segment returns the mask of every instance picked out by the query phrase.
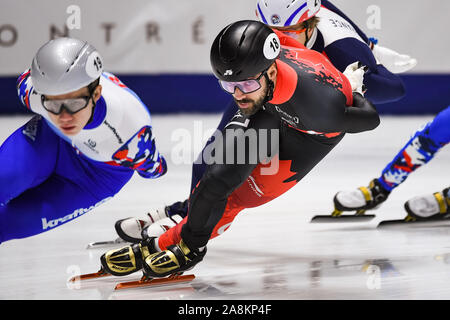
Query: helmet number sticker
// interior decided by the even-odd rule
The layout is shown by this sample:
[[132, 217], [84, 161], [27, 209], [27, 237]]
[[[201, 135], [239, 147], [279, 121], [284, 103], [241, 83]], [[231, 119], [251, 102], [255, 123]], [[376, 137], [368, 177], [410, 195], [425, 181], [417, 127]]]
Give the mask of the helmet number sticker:
[[89, 56], [86, 62], [86, 73], [92, 78], [98, 78], [101, 74], [103, 70], [103, 63], [101, 58], [98, 52], [94, 51]]
[[263, 51], [264, 55], [266, 59], [271, 60], [275, 59], [279, 55], [280, 51], [280, 43], [278, 37], [275, 33], [271, 33], [266, 39], [264, 44]]
[[94, 65], [96, 68], [98, 72], [102, 67], [102, 62], [99, 56], [97, 56], [94, 60]]

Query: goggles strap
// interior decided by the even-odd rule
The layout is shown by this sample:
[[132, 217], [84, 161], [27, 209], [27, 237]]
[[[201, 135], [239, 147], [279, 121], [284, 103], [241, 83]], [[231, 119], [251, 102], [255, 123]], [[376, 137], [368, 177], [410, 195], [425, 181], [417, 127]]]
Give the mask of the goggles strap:
[[274, 82], [271, 80], [269, 78], [266, 71], [264, 72], [264, 76], [266, 79], [268, 87], [268, 91], [266, 96], [263, 102], [263, 105], [268, 102], [272, 100], [273, 99], [274, 89]]
[[90, 118], [89, 119], [86, 125], [90, 124], [93, 120], [94, 115], [96, 106], [96, 103], [94, 99], [93, 98], [93, 94], [95, 90], [99, 84], [99, 79], [95, 86], [89, 87], [90, 96], [89, 99], [92, 100], [93, 105]]
[[91, 110], [91, 115], [86, 125], [90, 124], [92, 121], [94, 116], [96, 105], [96, 103], [92, 97], [92, 94], [90, 97], [91, 101], [92, 99], [93, 104], [92, 111]]
[[308, 43], [310, 39], [308, 35], [309, 29], [309, 27], [306, 27], [305, 36], [305, 46], [307, 46], [307, 42]]

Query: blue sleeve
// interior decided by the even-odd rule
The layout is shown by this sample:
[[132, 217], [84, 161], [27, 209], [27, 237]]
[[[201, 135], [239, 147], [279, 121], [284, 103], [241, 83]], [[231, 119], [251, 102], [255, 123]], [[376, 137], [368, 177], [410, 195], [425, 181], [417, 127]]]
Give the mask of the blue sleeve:
[[366, 43], [368, 46], [370, 43], [370, 41], [364, 32], [350, 19], [341, 11], [330, 2], [331, 1], [326, 0], [322, 0], [321, 2], [322, 6], [344, 18], [346, 20], [351, 24], [358, 34]]
[[405, 88], [402, 79], [389, 71], [383, 65], [377, 65], [375, 58], [370, 48], [362, 42], [354, 38], [346, 38], [334, 42], [326, 47], [324, 50], [330, 60], [337, 69], [343, 72], [348, 65], [356, 61], [360, 61], [361, 63], [369, 68], [368, 72], [364, 75], [364, 83], [367, 89], [365, 96], [370, 101], [375, 104], [381, 104], [396, 101], [402, 98], [405, 94]]
[[145, 178], [157, 178], [163, 175], [167, 172], [167, 164], [165, 159], [157, 150], [154, 137], [150, 126], [145, 126], [138, 132], [117, 151], [116, 151], [112, 157], [116, 165], [132, 169], [138, 172], [139, 175]]

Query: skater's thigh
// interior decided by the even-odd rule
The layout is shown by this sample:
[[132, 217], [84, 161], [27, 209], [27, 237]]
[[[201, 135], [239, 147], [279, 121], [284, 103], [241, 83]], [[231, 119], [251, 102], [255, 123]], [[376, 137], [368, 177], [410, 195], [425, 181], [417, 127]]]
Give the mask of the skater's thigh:
[[280, 151], [279, 153], [281, 161], [291, 161], [291, 166], [290, 170], [296, 174], [286, 181], [299, 181], [315, 167], [319, 162], [323, 160], [334, 147], [341, 141], [344, 136], [343, 134], [332, 138], [328, 138], [299, 132], [291, 128], [284, 127], [280, 136]]
[[57, 175], [53, 175], [39, 186], [26, 191], [18, 197], [12, 200], [6, 206], [0, 206], [0, 242], [32, 236], [47, 231], [64, 224], [77, 218], [101, 204], [112, 196], [105, 194], [102, 196], [89, 192], [71, 181]]
[[450, 106], [449, 106], [438, 114], [431, 123], [429, 129], [429, 135], [432, 140], [440, 144], [446, 144], [450, 142]]
[[35, 116], [24, 125], [11, 134], [0, 147], [0, 182], [0, 204], [4, 204], [11, 199], [19, 195], [26, 190], [40, 184], [48, 178], [54, 170], [57, 159], [59, 139], [52, 131], [40, 116]]

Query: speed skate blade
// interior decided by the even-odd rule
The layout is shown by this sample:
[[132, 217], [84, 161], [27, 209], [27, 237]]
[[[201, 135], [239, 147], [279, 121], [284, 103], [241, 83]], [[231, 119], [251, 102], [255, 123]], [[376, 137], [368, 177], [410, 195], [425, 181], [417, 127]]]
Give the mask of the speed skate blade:
[[195, 277], [194, 275], [175, 275], [177, 276], [172, 276], [165, 278], [150, 278], [142, 277], [141, 280], [136, 281], [124, 282], [120, 283], [116, 285], [115, 290], [144, 287], [151, 287], [164, 285], [168, 285], [188, 282], [192, 281]]
[[400, 219], [396, 220], [389, 220], [381, 221], [376, 228], [395, 227], [401, 226], [417, 228], [418, 227], [429, 227], [450, 226], [450, 220], [448, 219], [434, 219], [414, 221], [410, 221], [403, 219]]
[[343, 223], [360, 222], [366, 222], [371, 220], [376, 217], [374, 216], [376, 215], [342, 215], [338, 216], [326, 215], [317, 215], [312, 218], [310, 222], [313, 223], [332, 223], [339, 222]]
[[121, 244], [126, 243], [126, 241], [120, 238], [116, 238], [118, 239], [107, 241], [92, 242], [87, 245], [86, 249], [100, 248], [105, 247]]

